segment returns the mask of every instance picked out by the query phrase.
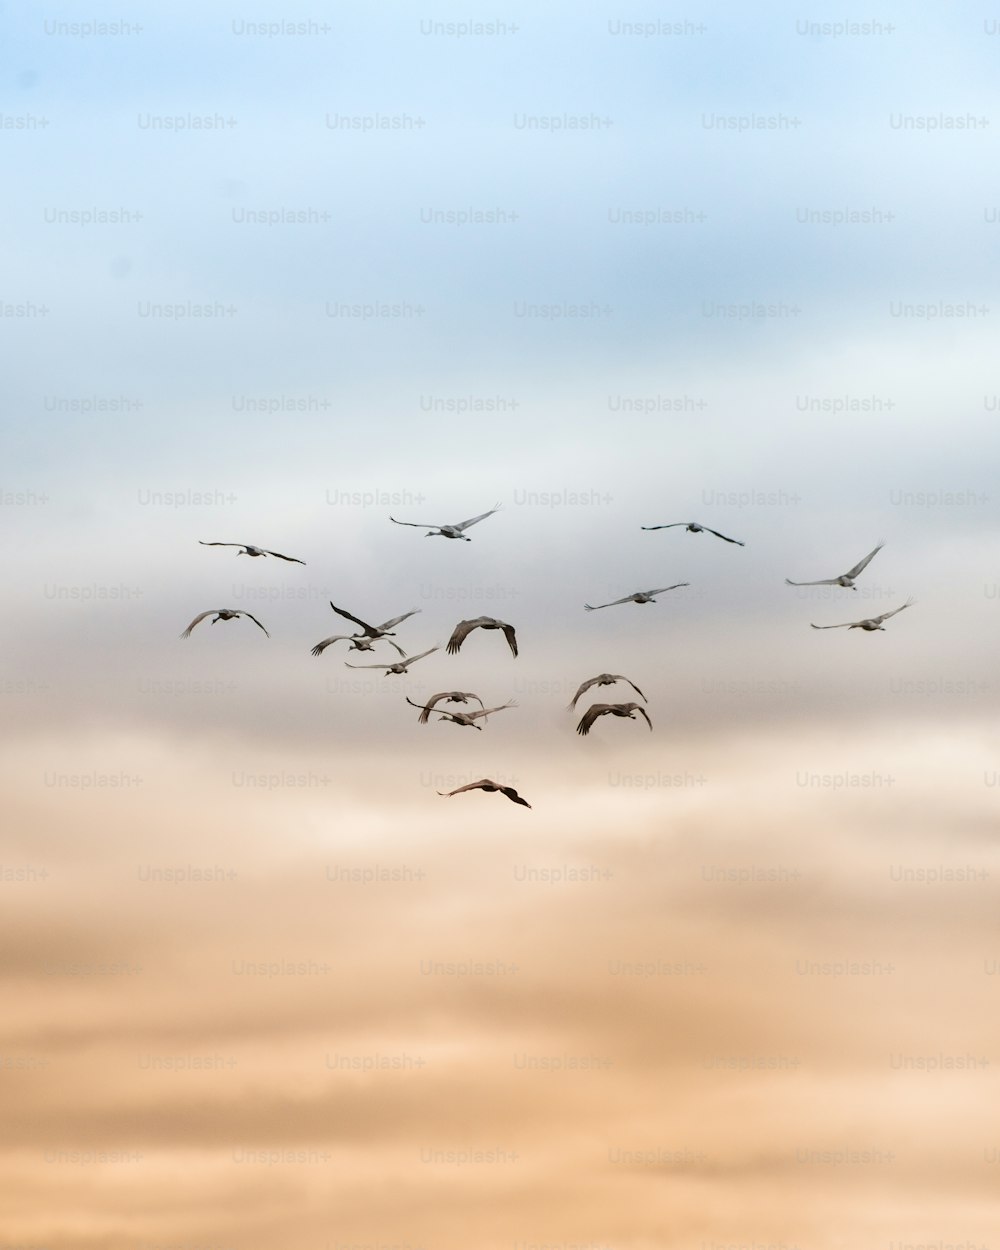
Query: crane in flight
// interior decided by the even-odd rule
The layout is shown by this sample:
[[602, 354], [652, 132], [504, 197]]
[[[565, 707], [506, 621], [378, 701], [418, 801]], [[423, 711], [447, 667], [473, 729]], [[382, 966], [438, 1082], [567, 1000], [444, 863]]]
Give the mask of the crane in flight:
[[500, 502], [492, 510], [453, 525], [436, 525], [398, 521], [390, 515], [390, 520], [397, 524], [427, 529], [428, 533], [424, 536], [443, 536], [447, 538], [472, 541], [462, 532], [466, 529], [493, 514], [500, 509]]
[[345, 661], [345, 666], [357, 669], [383, 669], [385, 675], [405, 673], [409, 665], [439, 649], [440, 648], [436, 646], [422, 653], [388, 665], [378, 664], [355, 665]]
[[786, 584], [797, 586], [822, 585], [836, 585], [857, 590], [854, 581], [878, 552], [882, 549], [884, 543], [880, 542], [872, 551], [844, 574], [834, 578], [803, 582], [796, 582], [786, 578]]
[[878, 616], [851, 623], [842, 623], [834, 625], [817, 625], [810, 623], [813, 629], [825, 629], [846, 627], [850, 629], [859, 628], [867, 632], [879, 630], [885, 631], [882, 622], [912, 605], [914, 601], [911, 598], [901, 606]]
[[654, 596], [679, 587], [688, 586], [688, 583], [679, 583], [668, 587], [637, 592], [624, 598], [601, 605], [584, 605], [586, 610], [593, 610], [630, 602], [639, 603], [656, 603]]
[[334, 635], [321, 641], [311, 649], [311, 655], [320, 656], [327, 647], [339, 640], [345, 640], [350, 642], [349, 650], [356, 651], [372, 652], [374, 641], [384, 640], [394, 647], [400, 656], [406, 657], [405, 651], [389, 638], [374, 638], [359, 636]]
[[233, 546], [243, 548], [237, 554], [243, 554], [253, 557], [272, 556], [290, 562], [295, 562], [305, 565], [305, 561], [273, 551], [246, 544], [222, 542], [207, 542], [199, 540], [200, 545], [223, 546]]
[[606, 672], [581, 684], [568, 707], [569, 711], [574, 709], [579, 698], [583, 693], [594, 685], [603, 686], [613, 684], [618, 681], [624, 681], [628, 684], [646, 701], [646, 697], [636, 685], [623, 675], [613, 675]]
[[653, 726], [644, 708], [639, 704], [631, 702], [619, 704], [594, 704], [585, 712], [577, 727], [577, 732], [582, 735], [588, 734], [592, 725], [597, 718], [605, 714], [609, 714], [619, 717], [634, 719], [635, 712], [640, 713], [646, 720], [651, 731]]
[[[474, 722], [479, 718], [484, 718], [498, 711], [517, 706], [516, 701], [509, 701], [508, 703], [495, 708], [479, 710], [467, 713], [452, 712], [438, 709], [438, 713], [442, 720], [449, 720], [460, 725], [471, 727], [481, 731], [482, 727]], [[418, 719], [418, 723], [426, 723], [429, 712], [433, 710], [433, 706], [415, 703], [407, 697], [406, 701], [413, 706], [421, 709], [421, 715]]]
[[[364, 636], [374, 640], [395, 632], [393, 627], [422, 610], [415, 609], [390, 619], [378, 626], [372, 626], [349, 612], [336, 606], [331, 601], [330, 606], [334, 612], [360, 626]], [[401, 650], [401, 654], [406, 655]]]
[[493, 618], [482, 616], [474, 619], [460, 621], [456, 626], [447, 645], [447, 653], [452, 654], [457, 654], [468, 634], [477, 628], [482, 628], [488, 630], [502, 630], [504, 634], [514, 657], [518, 656], [518, 650], [515, 631], [513, 626]]
[[181, 638], [188, 638], [196, 625], [206, 618], [216, 613], [211, 623], [215, 625], [220, 619], [225, 621], [243, 616], [249, 617], [269, 638], [269, 633], [263, 625], [250, 613], [242, 610], [224, 609], [212, 609], [199, 614], [180, 635]]
[[482, 779], [460, 787], [450, 792], [436, 792], [440, 795], [448, 797], [474, 789], [480, 789], [487, 792], [499, 792], [515, 803], [531, 808], [531, 804], [521, 797], [513, 787], [501, 785], [489, 779]]
[[683, 526], [686, 532], [691, 532], [695, 533], [708, 532], [729, 543], [745, 546], [744, 542], [726, 536], [712, 529], [693, 522], [680, 522], [654, 526], [641, 526], [642, 530], [650, 531]]
[[480, 708], [485, 707], [479, 696], [469, 692], [451, 691], [453, 692], [443, 692], [433, 695], [423, 707], [423, 711], [418, 719], [418, 723], [424, 724], [428, 722], [430, 711], [434, 710], [436, 704], [442, 701], [466, 704], [471, 699], [476, 699], [480, 704]]

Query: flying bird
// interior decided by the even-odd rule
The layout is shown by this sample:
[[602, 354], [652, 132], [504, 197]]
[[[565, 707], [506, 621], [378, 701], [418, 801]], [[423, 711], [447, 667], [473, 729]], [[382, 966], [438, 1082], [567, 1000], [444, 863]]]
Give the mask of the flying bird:
[[212, 622], [213, 626], [218, 620], [228, 620], [243, 616], [247, 617], [251, 620], [270, 638], [269, 632], [251, 613], [242, 610], [224, 609], [212, 609], [198, 614], [180, 636], [182, 638], [188, 638], [196, 625], [207, 617], [217, 612]]
[[474, 619], [460, 621], [455, 628], [447, 645], [447, 653], [452, 654], [457, 654], [463, 642], [470, 632], [477, 628], [503, 631], [514, 657], [518, 656], [518, 649], [514, 627], [508, 624], [493, 618], [482, 616]]
[[489, 779], [484, 779], [462, 786], [450, 792], [436, 792], [440, 795], [448, 797], [467, 791], [475, 789], [481, 789], [487, 792], [499, 792], [515, 803], [531, 808], [531, 804], [521, 797], [513, 787], [501, 785]]
[[872, 551], [846, 573], [836, 578], [805, 582], [796, 582], [786, 578], [786, 584], [798, 586], [809, 585], [837, 585], [847, 588], [858, 589], [854, 584], [854, 580], [865, 568], [872, 559], [885, 544], [880, 542]]
[[305, 565], [305, 561], [276, 552], [260, 548], [255, 546], [238, 543], [208, 542], [199, 539], [200, 545], [225, 546], [233, 546], [243, 548], [238, 554], [245, 554], [252, 557], [271, 556], [290, 562], [295, 562]]
[[813, 629], [823, 629], [847, 627], [851, 629], [859, 628], [868, 632], [884, 629], [882, 622], [912, 605], [914, 601], [911, 598], [900, 607], [875, 617], [852, 623], [844, 623], [833, 625], [820, 626], [811, 623]]
[[438, 702], [444, 701], [454, 703], [467, 703], [469, 699], [476, 699], [482, 708], [484, 705], [478, 695], [468, 692], [452, 691], [454, 692], [444, 692], [433, 695], [423, 707], [422, 715], [418, 718], [418, 723], [428, 723], [429, 714]]
[[339, 640], [345, 640], [352, 644], [348, 650], [371, 652], [375, 641], [385, 641], [394, 647], [401, 656], [405, 657], [405, 651], [389, 638], [375, 638], [360, 636], [335, 635], [323, 640], [311, 649], [311, 655], [320, 656], [327, 647]]
[[[377, 626], [372, 626], [343, 609], [339, 608], [330, 601], [330, 606], [334, 612], [360, 626], [365, 636], [372, 639], [381, 638], [394, 631], [393, 627], [397, 625], [409, 617], [421, 611], [420, 609], [415, 609], [391, 619]], [[405, 651], [399, 653], [405, 655]]]
[[618, 681], [624, 681], [628, 684], [646, 701], [646, 697], [640, 689], [632, 682], [622, 675], [613, 675], [606, 672], [581, 684], [567, 709], [574, 709], [578, 699], [585, 691], [595, 685], [602, 686], [613, 684]]
[[727, 542], [742, 546], [746, 546], [744, 542], [730, 538], [712, 529], [693, 522], [688, 523], [680, 522], [654, 526], [641, 526], [641, 529], [649, 531], [684, 526], [686, 531], [695, 533], [708, 532]]
[[618, 717], [634, 719], [634, 713], [639, 712], [646, 720], [651, 731], [652, 724], [644, 708], [639, 704], [631, 702], [619, 704], [594, 704], [585, 712], [577, 727], [577, 732], [582, 735], [586, 735], [597, 718], [605, 714], [611, 714]]
[[[470, 713], [457, 713], [441, 710], [437, 711], [442, 720], [449, 720], [455, 723], [481, 730], [482, 726], [475, 724], [477, 718], [486, 717], [498, 711], [517, 706], [516, 701], [509, 701], [508, 703], [495, 708], [478, 710]], [[418, 719], [418, 723], [425, 723], [432, 706], [418, 704], [407, 698], [407, 702], [413, 706], [421, 709], [421, 715]]]
[[345, 661], [345, 666], [357, 669], [384, 669], [385, 675], [394, 674], [404, 674], [409, 665], [439, 649], [436, 645], [429, 650], [401, 661], [395, 662], [389, 665], [379, 664], [355, 665]]
[[492, 510], [453, 525], [435, 525], [398, 521], [390, 515], [390, 520], [397, 524], [426, 529], [430, 531], [424, 536], [442, 536], [452, 539], [462, 539], [466, 541], [472, 541], [463, 532], [464, 530], [498, 511], [501, 506], [499, 502]]
[[654, 596], [679, 587], [688, 586], [688, 583], [680, 583], [665, 588], [655, 589], [635, 593], [618, 600], [602, 605], [584, 605], [586, 610], [593, 610], [630, 602], [639, 603], [645, 603], [656, 602]]

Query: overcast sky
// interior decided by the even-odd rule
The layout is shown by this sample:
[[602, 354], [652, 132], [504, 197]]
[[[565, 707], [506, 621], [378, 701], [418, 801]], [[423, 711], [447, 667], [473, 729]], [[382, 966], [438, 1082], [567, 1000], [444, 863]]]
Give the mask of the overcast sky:
[[[0, 867], [10, 1012], [1, 1037], [5, 1168], [20, 1181], [3, 1209], [10, 1242], [41, 1247], [368, 1250], [666, 1250], [723, 1245], [904, 1250], [907, 1243], [997, 1245], [995, 1094], [997, 687], [997, 142], [999, 22], [979, 5], [820, 12], [775, 1], [655, 11], [585, 4], [457, 9], [156, 5], [3, 11], [5, 413], [0, 490], [6, 595], [0, 686], [10, 819]], [[439, 647], [404, 676], [346, 669], [346, 643], [309, 655], [318, 640], [351, 629], [329, 600], [373, 623], [418, 608], [395, 635], [408, 654]], [[406, 702], [456, 688], [514, 707], [475, 730], [418, 718]], [[589, 703], [639, 699], [627, 684], [596, 688], [566, 710], [581, 681], [620, 672], [642, 689], [652, 725], [604, 716], [583, 739], [573, 729]], [[457, 621], [483, 613], [517, 627], [516, 660], [499, 632], [474, 631], [454, 657], [444, 647]], [[436, 795], [484, 775], [518, 787], [531, 811], [494, 794]], [[454, 523], [500, 505], [459, 543], [390, 522]], [[785, 585], [840, 575], [882, 542], [855, 589]], [[181, 630], [207, 607], [252, 611], [272, 636], [243, 619]], [[882, 632], [810, 629], [884, 613], [914, 599]], [[305, 560], [252, 559], [198, 541], [248, 542]], [[743, 545], [641, 526], [700, 521]], [[655, 604], [585, 608], [679, 582]]]

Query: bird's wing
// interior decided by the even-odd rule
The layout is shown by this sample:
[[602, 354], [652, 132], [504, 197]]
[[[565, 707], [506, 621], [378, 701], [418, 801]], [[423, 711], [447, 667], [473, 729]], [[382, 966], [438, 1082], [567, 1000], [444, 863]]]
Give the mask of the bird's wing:
[[663, 588], [645, 591], [642, 593], [649, 595], [653, 595], [666, 592], [673, 589], [691, 585], [687, 583], [679, 583]]
[[518, 657], [518, 650], [515, 631], [513, 626], [504, 623], [501, 627], [504, 634], [507, 640], [514, 657]]
[[386, 621], [375, 628], [380, 632], [387, 630], [400, 623], [409, 617], [421, 611], [420, 609], [415, 609]]
[[914, 601], [910, 599], [902, 605], [875, 618], [874, 619], [880, 623], [908, 607], [912, 605]]
[[785, 578], [786, 584], [797, 586], [822, 585], [831, 585], [838, 584], [839, 579], [825, 579], [814, 581], [802, 582], [798, 582]]
[[314, 646], [311, 650], [311, 654], [318, 657], [331, 644], [339, 640], [351, 640], [349, 636], [337, 635], [323, 640]]
[[266, 636], [270, 637], [268, 632], [258, 619], [248, 612], [241, 610], [240, 615], [246, 616], [250, 619], [264, 632]]
[[594, 704], [586, 711], [577, 726], [577, 732], [582, 735], [586, 735], [594, 722], [598, 717], [608, 711], [611, 705], [605, 704]]
[[445, 699], [455, 702], [465, 702], [469, 699], [474, 699], [480, 703], [480, 708], [484, 707], [483, 702], [479, 696], [471, 692], [466, 692], [452, 691], [450, 692], [442, 692], [434, 696], [431, 702], [435, 702]]
[[871, 560], [885, 544], [880, 542], [874, 549], [844, 575], [852, 578], [860, 574]]
[[581, 684], [568, 707], [569, 710], [574, 709], [579, 697], [588, 689], [600, 681], [600, 677], [598, 676]]
[[430, 654], [439, 649], [437, 645], [424, 652], [414, 656], [412, 656], [405, 660], [404, 668], [420, 659]]
[[519, 706], [516, 701], [512, 700], [506, 704], [490, 709], [483, 709], [464, 714], [472, 721], [480, 717], [486, 717], [498, 711]]
[[420, 528], [437, 529], [441, 529], [440, 525], [427, 523], [428, 524], [419, 523], [405, 522], [399, 521], [390, 516], [390, 520], [397, 524]]
[[406, 702], [412, 706], [421, 709], [421, 714], [418, 718], [418, 723], [425, 724], [428, 722], [429, 714], [433, 707], [435, 701], [438, 696], [435, 696], [428, 705], [423, 705], [415, 703], [406, 696]]
[[198, 623], [218, 610], [214, 609], [203, 612], [196, 617], [182, 633], [179, 637], [184, 638], [189, 637], [193, 629]]
[[211, 545], [234, 546], [245, 548], [247, 544], [240, 543], [218, 542], [206, 542], [203, 540], [198, 540], [201, 545]]
[[812, 628], [817, 629], [825, 629], [847, 627], [855, 624], [859, 624], [859, 622], [852, 623], [843, 623], [834, 625], [820, 626], [810, 623]]
[[265, 554], [290, 562], [296, 562], [305, 565], [305, 562], [299, 559], [292, 557], [273, 551], [267, 550], [265, 548]]
[[602, 605], [592, 605], [586, 604], [584, 605], [586, 610], [595, 610], [609, 606], [613, 606], [632, 601], [633, 596], [630, 595], [618, 600]]
[[636, 704], [634, 705], [634, 710], [640, 713], [646, 719], [650, 729], [652, 731], [652, 724], [647, 712], [641, 705]]
[[494, 514], [500, 507], [499, 502], [494, 508], [484, 513], [456, 524], [453, 528], [460, 531]]
[[744, 542], [730, 538], [708, 527], [701, 526], [703, 527], [701, 528], [725, 541], [738, 545], [745, 546]]
[[[435, 708], [436, 704], [441, 700], [448, 697], [448, 692], [443, 692], [433, 695], [428, 701], [426, 705], [427, 712]], [[428, 718], [425, 712], [419, 719], [422, 723], [426, 723]]]
[[516, 803], [530, 808], [531, 804], [521, 797], [513, 787], [504, 786], [499, 789], [507, 798]]
[[438, 792], [438, 793], [449, 797], [456, 794], [483, 787], [485, 785], [494, 785], [489, 779], [483, 779], [478, 781], [461, 786], [450, 792]]
[[648, 702], [643, 692], [632, 682], [627, 678], [622, 675], [615, 675], [615, 680], [624, 681], [632, 687], [642, 698]]
[[456, 654], [459, 650], [463, 642], [470, 632], [479, 626], [480, 622], [480, 618], [473, 620], [464, 620], [459, 622], [456, 626], [451, 636], [447, 645], [447, 652], [450, 654]]
[[402, 648], [391, 639], [386, 637], [383, 637], [375, 641], [383, 641], [387, 642], [396, 649], [399, 655], [404, 658], [406, 657], [406, 651]]
[[372, 664], [358, 665], [345, 661], [345, 666], [350, 667], [353, 669], [380, 669], [384, 671], [388, 671], [388, 667], [385, 663], [377, 664]]
[[330, 601], [330, 606], [334, 612], [360, 626], [367, 636], [373, 636], [378, 633], [378, 629], [368, 624], [345, 610], [339, 608]]
[[651, 526], [640, 526], [641, 529], [650, 531], [686, 525], [688, 523], [682, 522], [680, 523], [672, 523], [663, 525]]

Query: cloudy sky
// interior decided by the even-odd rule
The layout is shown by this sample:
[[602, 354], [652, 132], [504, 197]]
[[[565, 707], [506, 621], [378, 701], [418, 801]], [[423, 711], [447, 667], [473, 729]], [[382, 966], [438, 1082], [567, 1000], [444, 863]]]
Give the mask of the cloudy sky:
[[[2, 12], [5, 278], [0, 307], [6, 361], [0, 511], [4, 523], [2, 963], [8, 1009], [0, 1026], [0, 1152], [7, 1177], [0, 1250], [813, 1250], [1000, 1249], [997, 1012], [998, 607], [996, 294], [999, 21], [985, 6], [958, 3], [934, 13], [765, 5], [470, 7], [199, 6], [181, 3]], [[317, 640], [349, 629], [329, 600], [374, 623], [417, 608], [396, 634], [408, 654], [440, 647], [404, 676], [345, 668], [346, 643], [309, 655]], [[478, 732], [439, 720], [423, 726], [406, 702], [456, 688], [514, 707]], [[621, 672], [643, 690], [652, 723], [604, 717], [584, 739], [573, 730], [589, 703], [639, 698], [625, 684], [595, 689], [566, 709], [582, 680]], [[450, 657], [443, 648], [457, 621], [485, 613], [516, 625], [520, 655], [483, 630]], [[500, 504], [462, 543], [389, 522], [454, 523]], [[492, 793], [436, 794], [484, 776], [517, 787], [530, 811]], [[881, 543], [855, 589], [784, 584], [839, 575]], [[881, 633], [810, 629], [887, 612], [913, 598]], [[306, 561], [253, 560], [198, 541], [250, 542]], [[253, 612], [271, 637], [245, 619], [183, 628], [210, 606]], [[583, 607], [682, 582], [655, 604]], [[697, 520], [746, 545], [694, 533], [641, 526]]]

